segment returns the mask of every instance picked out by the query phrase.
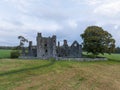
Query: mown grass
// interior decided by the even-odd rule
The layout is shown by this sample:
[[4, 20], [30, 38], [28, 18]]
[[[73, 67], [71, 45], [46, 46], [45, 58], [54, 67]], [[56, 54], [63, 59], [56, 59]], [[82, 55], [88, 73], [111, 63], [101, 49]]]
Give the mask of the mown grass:
[[107, 61], [88, 62], [84, 62], [66, 61], [56, 61], [52, 59], [53, 60], [32, 60], [12, 59], [0, 59], [0, 90], [120, 90], [120, 56], [119, 54], [115, 54], [109, 55], [105, 54], [104, 56], [110, 59]]
[[82, 62], [68, 61], [64, 61], [44, 60], [22, 60], [18, 59], [14, 60], [8, 59], [0, 59], [0, 90], [102, 90], [120, 90], [120, 85], [119, 87], [120, 81], [120, 63], [115, 61], [107, 61], [89, 62]]

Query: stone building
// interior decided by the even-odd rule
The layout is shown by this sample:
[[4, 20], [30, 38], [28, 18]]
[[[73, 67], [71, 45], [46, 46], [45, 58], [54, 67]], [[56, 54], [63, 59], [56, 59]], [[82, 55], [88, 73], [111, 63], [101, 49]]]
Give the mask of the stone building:
[[37, 57], [40, 58], [47, 58], [54, 57], [55, 59], [56, 55], [56, 36], [54, 35], [51, 37], [46, 38], [48, 37], [42, 37], [41, 33], [38, 33], [37, 40]]
[[23, 54], [26, 55], [23, 57], [36, 58], [46, 59], [51, 58], [57, 58], [61, 57], [65, 58], [63, 57], [68, 58], [78, 58], [82, 57], [82, 46], [76, 41], [73, 42], [71, 46], [70, 47], [67, 43], [67, 40], [64, 40], [63, 44], [64, 45], [60, 46], [60, 42], [59, 41], [57, 46], [56, 43], [56, 36], [54, 35], [51, 37], [42, 37], [42, 34], [40, 33], [38, 33], [36, 38], [37, 44], [38, 45], [34, 46], [32, 45], [32, 41], [29, 42], [28, 51], [28, 53], [27, 54]]
[[76, 41], [73, 42], [71, 46], [68, 46], [67, 41], [68, 40], [64, 40], [63, 46], [60, 46], [58, 41], [57, 54], [57, 56], [60, 57], [75, 58], [79, 58], [82, 57], [82, 46]]

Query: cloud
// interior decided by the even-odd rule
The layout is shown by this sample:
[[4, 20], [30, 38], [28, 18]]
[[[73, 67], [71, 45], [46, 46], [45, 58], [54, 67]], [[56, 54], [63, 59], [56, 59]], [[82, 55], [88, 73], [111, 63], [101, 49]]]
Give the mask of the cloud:
[[101, 4], [101, 1], [103, 0], [85, 0], [88, 5], [96, 5]]
[[116, 29], [116, 30], [120, 28], [117, 24], [116, 26], [115, 24], [114, 29]]
[[77, 21], [68, 19], [66, 22], [67, 25], [68, 23], [68, 27], [72, 28], [73, 29], [77, 28], [78, 24], [77, 25]]
[[16, 8], [20, 11], [26, 13], [27, 11], [27, 9], [30, 5], [32, 0], [2, 0], [6, 3], [8, 3], [12, 5], [12, 7]]
[[110, 1], [102, 4], [95, 9], [94, 12], [95, 13], [105, 16], [109, 17], [113, 17], [117, 15], [117, 17], [120, 13], [120, 8], [119, 10], [120, 6], [120, 1], [119, 0], [115, 2], [112, 1], [111, 3]]
[[[80, 42], [82, 42], [80, 35], [84, 31], [87, 26], [93, 25], [97, 25], [102, 27], [109, 31], [115, 38], [118, 43], [119, 41], [120, 36], [117, 34], [120, 33], [120, 20], [119, 22], [120, 16], [120, 9], [119, 11], [120, 5], [120, 0], [71, 0], [22, 0], [1, 0], [0, 3], [0, 33], [1, 37], [0, 39], [0, 43], [9, 45], [7, 41], [15, 41], [11, 43], [13, 44], [11, 45], [17, 45], [17, 36], [20, 35], [24, 36], [30, 40], [34, 41], [35, 43], [36, 34], [37, 32], [41, 32], [46, 36], [50, 36], [54, 34], [56, 34], [58, 38], [58, 40], [63, 41], [63, 39], [68, 39], [69, 43], [75, 40], [77, 40]], [[119, 43], [116, 44], [119, 45]], [[5, 41], [6, 41], [6, 42], [2, 42]]]

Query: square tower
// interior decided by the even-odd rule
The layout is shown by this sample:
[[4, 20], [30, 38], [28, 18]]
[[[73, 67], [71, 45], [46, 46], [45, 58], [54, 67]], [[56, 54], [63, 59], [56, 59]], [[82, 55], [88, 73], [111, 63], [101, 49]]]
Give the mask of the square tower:
[[51, 58], [55, 58], [56, 56], [56, 36], [54, 35], [51, 37], [42, 37], [42, 34], [40, 33], [38, 33], [37, 38], [37, 57], [39, 58], [46, 59]]

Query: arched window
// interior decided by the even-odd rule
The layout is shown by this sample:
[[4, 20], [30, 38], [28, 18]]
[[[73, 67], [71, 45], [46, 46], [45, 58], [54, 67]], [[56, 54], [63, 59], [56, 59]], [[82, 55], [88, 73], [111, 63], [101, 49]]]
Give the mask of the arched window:
[[77, 43], [76, 44], [75, 42], [74, 47], [77, 47]]

